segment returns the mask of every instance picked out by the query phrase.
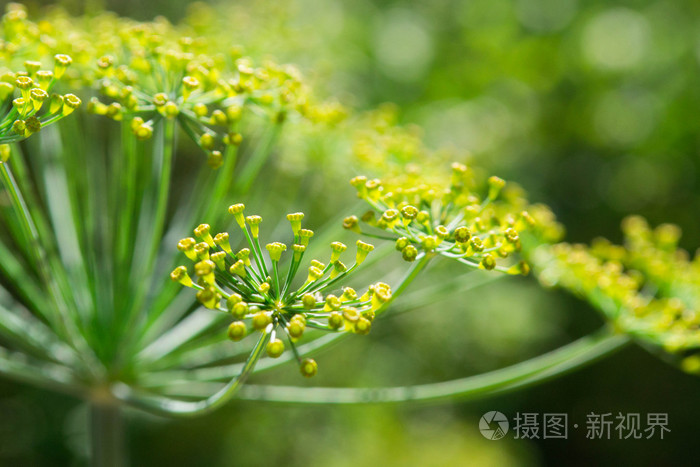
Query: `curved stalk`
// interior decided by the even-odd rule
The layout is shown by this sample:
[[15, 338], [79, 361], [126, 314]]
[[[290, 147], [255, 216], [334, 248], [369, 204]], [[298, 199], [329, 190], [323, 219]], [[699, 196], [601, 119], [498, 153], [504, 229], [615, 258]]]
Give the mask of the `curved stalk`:
[[116, 384], [112, 390], [114, 397], [128, 404], [148, 412], [160, 415], [177, 416], [183, 417], [199, 415], [213, 411], [233, 398], [240, 389], [260, 358], [264, 349], [270, 338], [270, 334], [266, 331], [260, 338], [247, 360], [240, 373], [229, 381], [224, 387], [207, 399], [192, 402], [179, 400], [161, 396], [139, 394], [130, 387], [124, 384]]
[[622, 347], [631, 341], [628, 336], [616, 334], [609, 328], [605, 328], [600, 331], [580, 339], [558, 349], [527, 361], [487, 373], [444, 382], [398, 387], [356, 388], [310, 388], [306, 387], [251, 385], [244, 387], [237, 396], [242, 399], [291, 403], [318, 404], [356, 404], [412, 402], [435, 402], [454, 399], [467, 400], [485, 397], [540, 383], [590, 363]]

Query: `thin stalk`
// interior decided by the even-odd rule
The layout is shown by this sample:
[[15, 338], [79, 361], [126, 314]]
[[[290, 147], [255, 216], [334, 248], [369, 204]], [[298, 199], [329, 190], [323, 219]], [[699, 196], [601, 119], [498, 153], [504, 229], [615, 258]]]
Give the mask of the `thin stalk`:
[[[243, 224], [242, 230], [245, 236], [247, 242], [250, 247], [251, 253], [254, 259], [254, 261], [258, 269], [258, 274], [260, 278], [260, 282], [263, 282], [265, 277], [267, 276], [267, 271], [265, 267], [264, 258], [262, 255], [262, 253], [257, 250], [254, 242], [248, 230], [247, 224]], [[252, 273], [253, 271], [252, 266], [250, 269]]]
[[253, 239], [253, 244], [254, 250], [259, 258], [262, 266], [262, 278], [261, 282], [263, 282], [269, 275], [264, 258], [258, 236]]
[[62, 363], [73, 367], [78, 361], [77, 356], [72, 348], [60, 339], [52, 328], [46, 325], [32, 314], [15, 305], [9, 310], [0, 304], [0, 334], [5, 342], [12, 344], [16, 349], [21, 349], [28, 354], [49, 362]]
[[262, 142], [259, 142], [250, 158], [242, 169], [240, 177], [237, 181], [236, 192], [240, 194], [247, 194], [253, 184], [258, 178], [258, 174], [262, 169], [270, 154], [271, 150], [281, 131], [282, 123], [275, 123], [272, 124]]
[[223, 313], [214, 313], [209, 310], [205, 310], [200, 309], [192, 312], [161, 335], [147, 347], [136, 355], [142, 364], [149, 362], [156, 362], [207, 331], [215, 327], [220, 328], [220, 325], [227, 315]]
[[230, 145], [226, 147], [223, 155], [224, 159], [224, 166], [219, 169], [214, 186], [209, 199], [217, 202], [202, 203], [204, 210], [200, 217], [205, 221], [213, 217], [218, 220], [222, 216], [215, 214], [222, 209], [219, 202], [225, 199], [235, 181], [235, 170], [238, 154], [238, 146], [232, 146]]
[[7, 352], [7, 349], [0, 348], [0, 374], [11, 379], [45, 388], [49, 390], [65, 393], [80, 397], [83, 397], [83, 388], [77, 385], [75, 375], [70, 369], [62, 365], [53, 364], [42, 362], [37, 362], [32, 358], [24, 354]]
[[[283, 288], [280, 297], [285, 297], [289, 288], [290, 287], [299, 267], [304, 256], [304, 251], [300, 252], [302, 253], [293, 252], [292, 260], [288, 268], [288, 272], [284, 282]], [[294, 243], [297, 244], [298, 242], [298, 236], [295, 235]]]
[[406, 289], [415, 279], [422, 270], [426, 267], [428, 263], [435, 255], [428, 253], [417, 258], [396, 289], [392, 291], [392, 294], [388, 301], [384, 302], [376, 312], [377, 315], [386, 310], [395, 299], [403, 293]]
[[[438, 302], [444, 299], [452, 293], [462, 293], [479, 287], [486, 284], [509, 277], [502, 274], [491, 274], [481, 271], [477, 271], [462, 275], [457, 275], [443, 282], [420, 289], [402, 296], [398, 304], [393, 307], [390, 317], [394, 317]], [[479, 274], [471, 280], [466, 280], [470, 276]]]
[[607, 327], [602, 330], [582, 338], [556, 350], [515, 365], [479, 375], [437, 383], [398, 387], [354, 388], [335, 388], [250, 385], [243, 388], [238, 395], [240, 399], [293, 403], [316, 404], [354, 404], [416, 402], [435, 402], [447, 400], [471, 400], [499, 394], [540, 383], [569, 372], [599, 359], [621, 348], [631, 341], [628, 336], [616, 334]]
[[272, 275], [274, 296], [277, 300], [281, 298], [280, 291], [280, 285], [278, 267], [278, 261], [271, 260], [273, 273]]
[[5, 163], [0, 163], [0, 176], [10, 196], [13, 206], [30, 246], [30, 252], [33, 256], [39, 271], [49, 289], [49, 293], [58, 309], [58, 313], [49, 313], [45, 311], [44, 316], [56, 329], [60, 329], [61, 337], [70, 345], [75, 348], [78, 353], [88, 366], [94, 368], [95, 363], [92, 359], [93, 355], [84, 337], [80, 332], [75, 321], [71, 320], [58, 298], [61, 294], [59, 289], [47, 267], [46, 260], [46, 254], [41, 245], [38, 233], [27, 206], [17, 184]]
[[[182, 384], [190, 384], [196, 381], [226, 382], [234, 375], [240, 373], [244, 364], [236, 363], [228, 365], [210, 366], [205, 363], [201, 365], [193, 364], [188, 360], [179, 358], [168, 365], [168, 369], [151, 373], [152, 377], [168, 383], [166, 385], [182, 382]], [[325, 333], [323, 335], [304, 344], [297, 345], [297, 350], [302, 354], [306, 354], [319, 351], [351, 335], [350, 333]], [[264, 359], [255, 366], [255, 374], [274, 368], [294, 359], [290, 353], [284, 353], [281, 357], [274, 359]], [[193, 367], [183, 371], [182, 367]], [[170, 370], [177, 366], [180, 370]], [[186, 357], [191, 356], [187, 353]], [[195, 368], [201, 366], [204, 368]]]
[[14, 210], [19, 219], [21, 228], [24, 235], [29, 246], [29, 252], [33, 260], [39, 269], [39, 263], [43, 255], [40, 249], [38, 233], [29, 213], [29, 209], [20, 193], [20, 190], [15, 180], [6, 163], [0, 163], [0, 176], [10, 196]]
[[12, 282], [17, 294], [22, 297], [22, 302], [38, 316], [44, 317], [44, 315], [50, 308], [52, 304], [45, 296], [39, 282], [32, 276], [26, 273], [27, 265], [15, 256], [17, 252], [10, 248], [3, 242], [0, 241], [0, 273], [7, 279]]
[[[47, 216], [59, 257], [61, 261], [54, 267], [54, 271], [61, 271], [63, 277], [70, 278], [68, 287], [71, 291], [77, 314], [80, 318], [84, 328], [90, 319], [89, 311], [98, 306], [92, 293], [88, 277], [89, 271], [81, 247], [81, 215], [79, 205], [80, 196], [68, 175], [74, 164], [59, 132], [52, 128], [39, 142], [40, 153], [44, 156], [38, 162], [40, 178], [43, 183], [43, 190], [46, 202]], [[42, 229], [37, 229], [40, 235]], [[33, 204], [30, 198], [29, 205]]]
[[93, 402], [90, 407], [90, 426], [92, 461], [91, 463], [93, 467], [121, 467], [126, 465], [125, 447], [124, 438], [124, 423], [119, 404], [115, 403], [107, 403]]
[[156, 395], [140, 394], [136, 392], [129, 386], [122, 384], [116, 384], [112, 391], [116, 398], [145, 411], [160, 415], [177, 416], [185, 417], [199, 415], [213, 411], [233, 398], [240, 389], [262, 355], [264, 349], [270, 338], [270, 334], [266, 331], [261, 336], [245, 363], [240, 373], [232, 378], [224, 387], [207, 399], [193, 402], [184, 401]]
[[121, 272], [117, 278], [119, 286], [129, 281], [125, 276], [131, 265], [131, 252], [133, 247], [134, 235], [132, 225], [136, 208], [137, 180], [136, 139], [131, 131], [130, 122], [121, 122], [121, 137], [122, 151], [124, 155], [124, 166], [120, 189], [125, 198], [116, 203], [119, 207], [120, 219], [116, 237], [117, 241], [116, 254]]
[[[149, 281], [161, 282], [159, 277], [153, 277], [156, 258], [161, 245], [165, 226], [175, 145], [175, 121], [168, 119], [163, 119], [159, 144], [160, 148], [155, 183], [158, 188], [155, 194], [155, 211], [150, 218], [146, 218], [142, 215], [141, 220], [148, 225], [148, 229], [142, 222], [139, 226], [139, 233], [150, 233], [147, 250], [137, 254], [144, 254], [146, 258], [144, 262], [133, 261], [132, 266], [132, 289], [137, 291], [137, 295], [123, 320], [122, 330], [129, 330], [134, 324], [152, 286]], [[129, 346], [120, 346], [123, 350], [129, 349]]]
[[160, 246], [163, 234], [168, 204], [168, 197], [170, 186], [174, 148], [175, 122], [164, 118], [162, 132], [162, 163], [156, 202], [156, 210], [153, 222], [153, 228], [149, 251], [148, 253], [147, 270], [150, 271]]

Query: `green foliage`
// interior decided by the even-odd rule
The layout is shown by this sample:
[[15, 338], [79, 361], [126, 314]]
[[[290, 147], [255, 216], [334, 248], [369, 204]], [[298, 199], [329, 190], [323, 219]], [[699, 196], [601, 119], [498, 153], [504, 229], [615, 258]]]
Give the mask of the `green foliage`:
[[697, 372], [697, 351], [700, 346], [700, 317], [698, 313], [698, 257], [690, 261], [686, 250], [676, 249], [681, 230], [675, 225], [663, 224], [652, 230], [643, 218], [636, 216], [627, 218], [623, 223], [625, 246], [614, 245], [603, 238], [596, 239], [590, 248], [583, 245], [560, 244], [539, 252], [541, 264], [546, 264], [541, 274], [541, 280], [547, 285], [560, 285], [582, 296], [600, 310], [611, 325], [620, 331], [634, 336], [642, 342], [658, 346], [682, 359], [682, 367], [688, 371]]
[[[511, 23], [494, 33], [489, 15], [510, 15], [510, 5], [475, 2], [463, 16], [475, 24], [465, 39], [479, 52], [492, 53], [516, 80], [494, 90], [478, 89], [493, 69], [472, 69], [472, 85], [486, 96], [517, 93], [525, 107], [500, 109], [511, 131], [501, 134], [482, 120], [500, 106], [488, 102], [464, 109], [427, 112], [428, 140], [440, 121], [454, 130], [450, 115], [467, 116], [465, 131], [475, 152], [430, 149], [418, 127], [398, 124], [397, 110], [389, 105], [362, 113], [323, 97], [329, 89], [313, 90], [296, 66], [281, 65], [267, 58], [265, 44], [250, 22], [250, 55], [229, 41], [230, 15], [240, 14], [238, 7], [220, 13], [198, 4], [179, 25], [162, 18], [143, 23], [106, 13], [76, 17], [55, 9], [34, 23], [21, 5], [10, 4], [2, 21], [0, 96], [0, 168], [6, 200], [0, 212], [0, 282], [7, 298], [0, 303], [0, 372], [10, 377], [81, 396], [96, 405], [130, 406], [161, 415], [188, 416], [215, 410], [234, 397], [308, 403], [396, 402], [485, 396], [537, 383], [611, 352], [631, 340], [660, 347], [690, 372], [698, 372], [697, 265], [677, 249], [679, 230], [666, 224], [652, 231], [639, 217], [626, 221], [624, 247], [597, 240], [591, 248], [557, 243], [565, 231], [547, 206], [527, 201], [523, 188], [480, 170], [474, 159], [514, 150], [527, 134], [537, 144], [560, 141], [545, 131], [551, 113], [534, 111], [529, 104], [563, 91], [575, 77], [561, 70], [587, 71], [563, 56], [538, 68], [514, 59], [559, 46], [555, 33], [569, 13], [561, 5], [548, 14], [538, 9], [518, 12], [519, 25], [551, 35], [520, 42]], [[554, 351], [497, 371], [441, 383], [375, 388], [243, 386], [251, 375], [296, 359], [301, 376], [316, 376], [319, 365], [308, 356], [349, 334], [369, 334], [402, 296], [416, 309], [423, 309], [458, 289], [479, 285], [470, 271], [489, 276], [526, 275], [532, 267], [543, 284], [560, 286], [581, 296], [601, 311], [609, 327]], [[388, 13], [376, 52], [384, 73], [412, 88], [427, 74], [431, 41], [419, 20], [399, 11]], [[611, 22], [624, 24], [622, 39], [647, 37], [646, 20], [625, 10], [600, 12], [583, 31], [589, 65], [609, 73], [640, 67], [645, 57], [601, 49], [596, 37]], [[627, 91], [602, 98], [595, 112], [604, 144], [627, 149], [650, 135], [616, 123]], [[542, 166], [521, 170], [534, 148], [530, 145], [502, 167], [510, 175], [538, 176]], [[423, 62], [408, 64], [395, 39], [408, 29]], [[278, 221], [288, 202], [328, 222], [313, 230], [301, 227], [305, 215], [297, 211]], [[352, 237], [357, 246], [352, 264], [341, 262], [346, 234], [377, 239], [378, 247]], [[452, 279], [441, 284], [432, 268], [440, 260], [460, 266]], [[370, 210], [363, 214], [349, 201], [347, 179]], [[267, 221], [261, 230], [263, 215], [246, 215], [244, 203], [231, 204], [226, 217], [220, 208], [237, 200], [259, 208]], [[291, 242], [276, 242], [291, 225]], [[48, 97], [54, 86], [67, 92]], [[81, 98], [89, 104], [77, 111]]]

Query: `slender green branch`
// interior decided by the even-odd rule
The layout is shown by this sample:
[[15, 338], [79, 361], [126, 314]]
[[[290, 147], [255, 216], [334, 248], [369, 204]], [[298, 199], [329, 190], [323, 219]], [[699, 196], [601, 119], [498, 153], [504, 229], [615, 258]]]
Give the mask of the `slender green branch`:
[[90, 418], [91, 450], [92, 454], [91, 465], [95, 467], [120, 467], [126, 465], [125, 453], [124, 432], [123, 428], [124, 422], [119, 404], [113, 403], [107, 403], [93, 402], [90, 406]]
[[[141, 216], [142, 223], [138, 227], [146, 236], [150, 235], [146, 250], [140, 250], [135, 254], [146, 257], [144, 261], [134, 261], [132, 269], [132, 287], [136, 292], [136, 297], [124, 319], [119, 331], [128, 330], [133, 326], [152, 286], [151, 281], [162, 282], [156, 277], [152, 277], [155, 267], [155, 263], [161, 244], [165, 227], [175, 146], [175, 122], [169, 119], [161, 119], [162, 125], [159, 142], [160, 148], [157, 159], [154, 161], [157, 165], [153, 175], [157, 189], [153, 207], [154, 211], [147, 215], [148, 217]], [[129, 345], [123, 345], [120, 350], [121, 358], [125, 358], [124, 352], [131, 349]], [[118, 335], [123, 335], [120, 331]]]
[[113, 393], [116, 398], [128, 404], [154, 414], [185, 417], [199, 415], [213, 411], [233, 398], [240, 389], [262, 355], [264, 349], [270, 338], [270, 334], [266, 332], [262, 334], [239, 374], [232, 379], [219, 391], [206, 399], [194, 402], [184, 401], [156, 395], [140, 394], [125, 384], [118, 384], [113, 387]]
[[22, 299], [22, 303], [29, 308], [38, 316], [43, 316], [50, 308], [52, 304], [45, 296], [39, 282], [34, 277], [26, 274], [26, 268], [27, 266], [16, 257], [14, 252], [4, 244], [6, 243], [0, 241], [0, 272], [7, 280], [12, 281], [17, 293]]
[[142, 364], [157, 362], [174, 351], [212, 328], [221, 328], [220, 324], [227, 316], [222, 313], [214, 313], [209, 310], [202, 310], [200, 309], [193, 312], [162, 334], [154, 341], [140, 352], [137, 355]]
[[427, 265], [434, 255], [429, 253], [420, 255], [413, 264], [400, 283], [392, 292], [391, 298], [387, 301], [375, 312], [379, 314], [386, 310], [394, 300], [404, 292]]
[[282, 127], [282, 123], [273, 123], [262, 141], [258, 143], [253, 153], [243, 168], [240, 176], [237, 181], [236, 192], [243, 194], [247, 194], [254, 182], [258, 179], [257, 175], [262, 169], [270, 154], [275, 142], [279, 136]]
[[117, 205], [119, 216], [119, 226], [116, 237], [117, 244], [115, 248], [117, 261], [120, 270], [117, 275], [118, 284], [122, 286], [129, 282], [126, 276], [131, 265], [131, 255], [134, 239], [133, 219], [137, 208], [136, 198], [137, 192], [137, 181], [136, 138], [130, 127], [130, 121], [123, 122], [121, 124], [121, 139], [123, 158], [117, 158], [119, 163], [123, 159], [123, 171], [119, 188], [122, 194]]
[[76, 349], [81, 358], [93, 372], [97, 370], [92, 352], [85, 338], [81, 333], [77, 325], [77, 317], [71, 318], [64, 302], [60, 301], [61, 293], [60, 288], [54, 279], [54, 275], [49, 271], [45, 252], [42, 246], [36, 226], [19, 188], [6, 163], [0, 163], [0, 176], [11, 198], [13, 207], [19, 219], [30, 246], [30, 251], [41, 275], [58, 310], [56, 314], [43, 310], [45, 317], [60, 334], [61, 338], [67, 343]]
[[[180, 385], [188, 386], [197, 382], [220, 382], [229, 380], [233, 375], [238, 374], [242, 370], [243, 364], [235, 364], [175, 371], [153, 372], [142, 382], [142, 386], [151, 388]], [[301, 354], [307, 354], [319, 351], [348, 337], [350, 333], [325, 333], [325, 334], [304, 344], [297, 346], [297, 351]], [[259, 362], [254, 369], [256, 374], [264, 371], [273, 369], [295, 359], [292, 353], [287, 352], [277, 359], [265, 359]]]
[[172, 120], [164, 119], [162, 129], [162, 156], [158, 186], [155, 215], [152, 221], [152, 235], [150, 245], [148, 252], [147, 270], [150, 271], [161, 244], [165, 223], [168, 204], [168, 197], [169, 193], [174, 152], [175, 124]]
[[[63, 278], [73, 278], [65, 288], [70, 289], [75, 305], [76, 314], [82, 321], [77, 324], [84, 328], [90, 317], [89, 312], [97, 306], [91, 293], [88, 268], [80, 246], [81, 217], [79, 208], [77, 204], [80, 198], [72, 185], [68, 167], [71, 156], [66, 153], [75, 149], [65, 149], [60, 133], [51, 127], [39, 142], [42, 156], [38, 162], [47, 206], [47, 216], [60, 260], [56, 259], [57, 264], [53, 267], [54, 275]], [[64, 274], [55, 274], [59, 271]]]
[[220, 209], [218, 201], [225, 199], [235, 181], [235, 171], [238, 154], [238, 146], [228, 145], [224, 152], [224, 165], [218, 171], [209, 199], [217, 200], [217, 203], [203, 203], [199, 206], [202, 209], [201, 218], [208, 221], [211, 217], [219, 218], [216, 214]]
[[15, 304], [10, 310], [0, 304], [0, 335], [5, 342], [13, 344], [17, 349], [21, 349], [29, 354], [48, 362], [62, 363], [73, 367], [78, 361], [75, 351], [58, 337], [53, 329], [25, 310]]
[[421, 308], [439, 302], [454, 293], [463, 293], [481, 286], [511, 276], [484, 271], [476, 271], [468, 273], [456, 275], [451, 278], [439, 283], [404, 294], [398, 301], [392, 309], [390, 316], [392, 317]]
[[312, 404], [355, 404], [411, 402], [435, 402], [456, 399], [464, 400], [481, 398], [540, 383], [590, 363], [619, 349], [631, 341], [628, 336], [615, 334], [607, 327], [598, 332], [580, 339], [556, 350], [524, 362], [483, 374], [444, 382], [410, 386], [366, 388], [310, 388], [306, 387], [250, 385], [243, 388], [238, 395], [240, 399]]
[[17, 381], [34, 385], [56, 391], [82, 397], [84, 389], [76, 383], [76, 378], [72, 371], [65, 366], [61, 365], [39, 362], [35, 362], [34, 359], [23, 354], [17, 354], [9, 353], [5, 348], [0, 348], [0, 374]]
[[10, 197], [15, 212], [18, 217], [26, 241], [29, 246], [29, 252], [33, 260], [37, 266], [43, 257], [37, 231], [26, 204], [15, 179], [6, 163], [0, 163], [0, 175]]

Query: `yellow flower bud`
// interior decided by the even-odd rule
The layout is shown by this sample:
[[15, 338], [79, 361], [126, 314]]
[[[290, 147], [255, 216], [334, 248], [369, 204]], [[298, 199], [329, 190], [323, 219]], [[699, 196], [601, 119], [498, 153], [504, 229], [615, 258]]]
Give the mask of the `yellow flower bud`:
[[245, 205], [241, 203], [230, 206], [228, 209], [230, 214], [234, 215], [235, 219], [242, 230], [245, 226], [245, 219], [243, 214], [244, 208], [245, 210]]
[[171, 272], [170, 276], [173, 281], [178, 282], [183, 285], [187, 287], [193, 287], [193, 282], [187, 272], [187, 268], [184, 266], [179, 266]]
[[358, 240], [356, 244], [357, 245], [356, 262], [358, 264], [362, 264], [366, 258], [369, 253], [374, 249], [373, 245]]
[[271, 260], [276, 262], [280, 260], [282, 252], [286, 251], [287, 247], [285, 244], [278, 242], [274, 242], [266, 245], [266, 249], [268, 250]]
[[237, 321], [230, 324], [229, 328], [227, 333], [229, 338], [234, 341], [240, 341], [245, 337], [247, 333], [247, 329], [244, 323], [239, 321]]
[[314, 359], [307, 358], [301, 361], [300, 368], [301, 374], [305, 377], [312, 377], [317, 374], [318, 366]]
[[263, 331], [272, 323], [272, 319], [270, 315], [266, 312], [260, 311], [253, 316], [252, 322], [253, 326], [256, 330]]
[[292, 232], [293, 230], [294, 235], [298, 235], [301, 228], [301, 222], [304, 218], [304, 214], [300, 212], [296, 213], [288, 214], [287, 218], [291, 224]]

